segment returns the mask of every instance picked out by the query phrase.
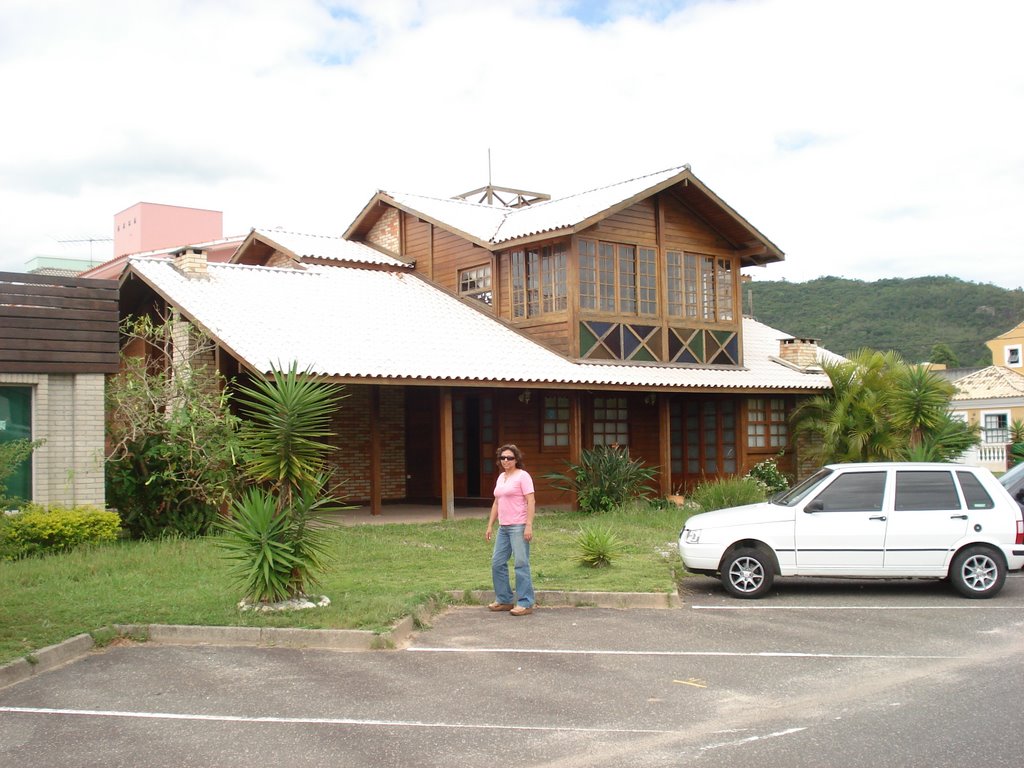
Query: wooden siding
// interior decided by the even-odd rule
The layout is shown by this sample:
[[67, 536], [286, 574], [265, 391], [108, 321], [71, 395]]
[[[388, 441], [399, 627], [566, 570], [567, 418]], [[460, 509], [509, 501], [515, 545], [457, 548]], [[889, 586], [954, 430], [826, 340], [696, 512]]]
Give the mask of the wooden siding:
[[415, 261], [417, 270], [429, 278], [433, 277], [429, 270], [431, 251], [431, 225], [423, 220], [402, 212], [402, 236], [403, 240], [401, 254], [405, 259]]
[[118, 290], [116, 281], [0, 272], [0, 371], [12, 373], [115, 373], [118, 369]]
[[638, 202], [630, 207], [606, 218], [586, 230], [581, 236], [618, 242], [653, 246], [657, 245], [655, 200], [650, 198]]

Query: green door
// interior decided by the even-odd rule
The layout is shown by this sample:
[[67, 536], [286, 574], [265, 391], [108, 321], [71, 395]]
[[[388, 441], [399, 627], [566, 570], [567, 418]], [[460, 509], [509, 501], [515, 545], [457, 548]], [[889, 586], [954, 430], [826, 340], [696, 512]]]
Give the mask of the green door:
[[[17, 440], [32, 439], [31, 410], [31, 388], [0, 386], [0, 445]], [[32, 498], [32, 461], [30, 457], [17, 466], [13, 473], [5, 478], [0, 477], [0, 481], [6, 488], [6, 496], [28, 500]]]

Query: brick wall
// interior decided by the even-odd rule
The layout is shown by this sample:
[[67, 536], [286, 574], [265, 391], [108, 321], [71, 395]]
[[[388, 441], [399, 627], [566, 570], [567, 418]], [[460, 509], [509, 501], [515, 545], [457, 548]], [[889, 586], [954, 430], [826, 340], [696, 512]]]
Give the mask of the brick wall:
[[[370, 498], [370, 449], [371, 385], [347, 385], [343, 391], [347, 396], [341, 402], [341, 407], [332, 420], [331, 429], [335, 434], [332, 443], [336, 449], [330, 457], [335, 482], [344, 482], [339, 493], [349, 502], [364, 501]], [[404, 387], [380, 387], [380, 443], [382, 455], [382, 499], [387, 500], [403, 499], [406, 495]]]
[[71, 506], [84, 505], [105, 507], [104, 468], [104, 441], [105, 431], [104, 396], [105, 378], [103, 373], [84, 374], [0, 374], [0, 384], [32, 387], [32, 438], [47, 441], [33, 453], [32, 500], [39, 504]]
[[367, 236], [367, 241], [396, 255], [401, 255], [400, 216], [398, 209], [389, 207], [371, 229]]

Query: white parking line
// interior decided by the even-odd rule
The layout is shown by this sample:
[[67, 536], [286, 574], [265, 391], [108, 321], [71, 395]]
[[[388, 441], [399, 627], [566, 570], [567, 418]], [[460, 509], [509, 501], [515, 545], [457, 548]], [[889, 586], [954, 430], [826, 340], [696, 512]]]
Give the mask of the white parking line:
[[604, 655], [621, 656], [704, 657], [796, 658], [851, 659], [886, 659], [919, 660], [954, 659], [963, 657], [942, 655], [842, 654], [794, 652], [738, 652], [716, 651], [641, 651], [619, 650], [494, 648], [462, 648], [417, 646], [406, 648], [408, 652], [515, 654], [581, 655], [596, 656]]
[[743, 605], [691, 605], [690, 608], [694, 610], [710, 610], [737, 611], [741, 610], [758, 611], [786, 610], [795, 611], [805, 610], [810, 611], [825, 610], [829, 611], [856, 610], [882, 611], [891, 610], [923, 611], [928, 610], [971, 610], [979, 608], [994, 609], [1009, 609], [1020, 610], [1018, 605], [1001, 605], [997, 606], [985, 605], [929, 606], [909, 606], [875, 605], [857, 606], [843, 605], [807, 606], [765, 605]]
[[567, 727], [523, 725], [458, 723], [344, 718], [315, 718], [263, 717], [132, 711], [116, 711], [0, 706], [0, 713], [75, 716], [110, 718], [151, 719], [186, 721], [291, 724], [334, 725], [427, 728], [527, 731], [641, 734], [672, 734], [680, 731], [661, 729], [640, 729], [597, 727]]

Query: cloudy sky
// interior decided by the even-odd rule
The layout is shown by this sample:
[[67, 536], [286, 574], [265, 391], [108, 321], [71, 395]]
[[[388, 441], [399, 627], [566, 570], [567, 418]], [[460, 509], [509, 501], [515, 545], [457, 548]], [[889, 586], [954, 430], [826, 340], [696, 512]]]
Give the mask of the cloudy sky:
[[866, 280], [941, 274], [1013, 288], [1024, 285], [1024, 236], [1016, 230], [1024, 217], [1024, 2], [1007, 0], [461, 0], [0, 0], [0, 270], [20, 271], [36, 255], [109, 257], [112, 243], [73, 244], [66, 241], [112, 237], [114, 214], [140, 201], [222, 210], [226, 235], [243, 234], [255, 226], [340, 235], [376, 189], [449, 196], [486, 184], [490, 150], [492, 182], [560, 196], [689, 162], [696, 175], [787, 253], [785, 263], [752, 272], [755, 279], [807, 280], [826, 274]]

